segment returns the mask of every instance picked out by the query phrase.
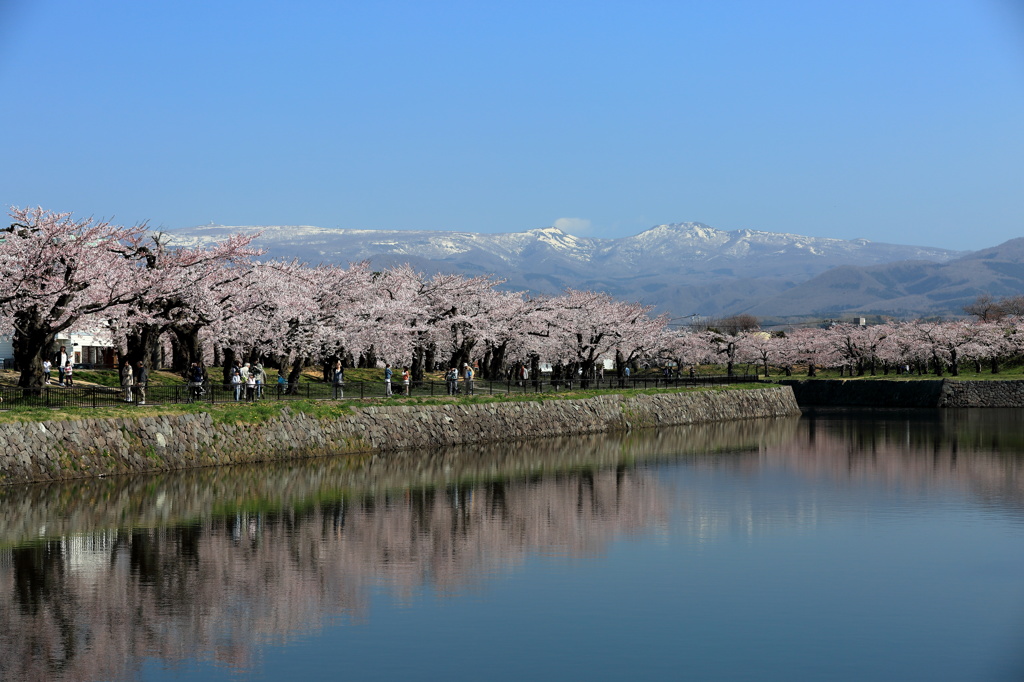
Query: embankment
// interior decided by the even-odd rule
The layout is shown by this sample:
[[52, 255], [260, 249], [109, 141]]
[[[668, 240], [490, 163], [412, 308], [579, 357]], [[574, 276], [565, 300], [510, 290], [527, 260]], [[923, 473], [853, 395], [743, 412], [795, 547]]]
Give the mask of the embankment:
[[258, 423], [222, 423], [205, 413], [97, 419], [72, 419], [0, 424], [0, 485], [6, 484], [288, 459], [312, 456], [396, 450], [602, 432], [663, 425], [687, 424], [799, 414], [799, 408], [789, 386], [752, 390], [714, 391], [629, 395], [604, 395], [572, 400], [516, 401], [487, 403], [360, 407], [325, 418], [285, 409], [280, 415]]
[[827, 406], [920, 408], [997, 407], [1024, 407], [1024, 380], [994, 381], [976, 381], [947, 379], [903, 381], [879, 379], [852, 379], [848, 380], [823, 380], [785, 381], [779, 382], [792, 388], [800, 407]]

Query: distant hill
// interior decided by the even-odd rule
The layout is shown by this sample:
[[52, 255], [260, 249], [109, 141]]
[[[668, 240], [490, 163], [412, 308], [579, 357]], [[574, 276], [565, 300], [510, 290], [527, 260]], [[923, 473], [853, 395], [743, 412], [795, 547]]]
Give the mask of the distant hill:
[[846, 266], [837, 267], [776, 295], [752, 304], [743, 311], [757, 316], [772, 317], [806, 316], [827, 317], [856, 314], [907, 317], [960, 315], [964, 306], [984, 293], [999, 298], [1024, 294], [1024, 238], [1017, 238], [994, 247], [971, 253], [943, 263], [920, 261], [905, 261], [864, 267]]
[[869, 306], [871, 290], [889, 291], [860, 271], [874, 269], [897, 268], [888, 278], [899, 277], [900, 282], [916, 277], [909, 272], [965, 258], [964, 253], [935, 248], [878, 243], [865, 240], [839, 240], [748, 230], [722, 231], [700, 223], [677, 223], [656, 226], [639, 234], [612, 240], [577, 237], [552, 227], [515, 233], [489, 234], [463, 232], [350, 230], [302, 226], [207, 226], [171, 231], [176, 244], [199, 246], [237, 232], [262, 232], [256, 243], [272, 258], [296, 258], [309, 263], [347, 263], [367, 260], [379, 268], [407, 262], [425, 272], [450, 272], [466, 274], [493, 274], [507, 281], [505, 287], [541, 293], [557, 293], [568, 287], [602, 290], [621, 298], [642, 301], [677, 316], [717, 316], [749, 311], [764, 317], [813, 314], [817, 311]]

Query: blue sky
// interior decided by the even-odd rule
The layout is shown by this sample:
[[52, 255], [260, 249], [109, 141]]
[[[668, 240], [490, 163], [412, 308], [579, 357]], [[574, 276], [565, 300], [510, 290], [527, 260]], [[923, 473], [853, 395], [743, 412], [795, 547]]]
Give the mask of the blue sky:
[[0, 111], [0, 203], [31, 205], [171, 229], [201, 224], [301, 224], [364, 229], [432, 229], [507, 233], [557, 224], [594, 237], [625, 236], [665, 222], [699, 221], [721, 229], [749, 229], [971, 249], [984, 248], [1024, 234], [1024, 4], [1018, 0], [709, 1], [329, 2], [143, 2], [0, 0], [0, 82], [6, 101]]

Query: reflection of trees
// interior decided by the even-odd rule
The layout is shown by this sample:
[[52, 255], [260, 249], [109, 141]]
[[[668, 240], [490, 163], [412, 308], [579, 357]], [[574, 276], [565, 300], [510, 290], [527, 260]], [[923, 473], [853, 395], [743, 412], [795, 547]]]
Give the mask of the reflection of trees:
[[575, 555], [597, 552], [615, 535], [635, 532], [667, 517], [667, 501], [656, 480], [644, 471], [623, 466], [606, 470], [585, 470], [522, 481], [499, 481], [479, 485], [410, 489], [319, 504], [300, 510], [284, 508], [270, 512], [239, 512], [183, 526], [98, 532], [9, 549], [0, 565], [0, 592], [12, 597], [0, 603], [0, 679], [109, 678], [124, 676], [146, 655], [177, 661], [201, 652], [231, 666], [247, 665], [252, 646], [263, 638], [282, 638], [320, 626], [330, 614], [356, 620], [366, 617], [366, 601], [370, 586], [383, 583], [404, 594], [424, 585], [448, 590], [513, 565], [535, 551]]
[[924, 491], [934, 488], [960, 488], [986, 501], [1013, 510], [1024, 511], [1024, 412], [1014, 409], [941, 410], [895, 411], [829, 411], [800, 423], [800, 435], [785, 446], [768, 448], [766, 459], [810, 475], [825, 476], [837, 480], [881, 480], [908, 490]]
[[446, 487], [548, 474], [582, 467], [593, 468], [692, 454], [753, 449], [789, 440], [797, 427], [796, 417], [776, 420], [751, 420], [714, 424], [703, 424], [611, 434], [599, 434], [447, 448], [425, 451], [403, 451], [374, 456], [352, 456], [291, 461], [273, 464], [198, 469], [141, 476], [121, 476], [55, 483], [0, 487], [0, 547], [46, 537], [53, 538], [125, 526], [152, 527], [189, 522], [216, 514], [308, 506], [342, 498], [350, 499], [424, 487]]
[[0, 551], [0, 596], [0, 667], [0, 680], [130, 678], [146, 656], [171, 662], [201, 655], [232, 666], [247, 666], [258, 641], [290, 637], [321, 626], [327, 618], [357, 621], [368, 617], [366, 601], [373, 585], [386, 585], [403, 595], [425, 586], [446, 592], [515, 566], [532, 552], [573, 556], [598, 552], [616, 535], [638, 532], [666, 520], [668, 500], [656, 477], [630, 464], [687, 453], [748, 450], [787, 439], [795, 427], [795, 419], [683, 427], [608, 437], [600, 435], [356, 458], [329, 458], [257, 467], [199, 470], [157, 476], [115, 478], [0, 490], [5, 515], [0, 520], [0, 537], [10, 549]]
[[[824, 499], [812, 493], [803, 498], [772, 486], [731, 489], [735, 480], [758, 476], [764, 467], [780, 467], [844, 482], [889, 481], [905, 489], [958, 486], [995, 504], [1024, 509], [1019, 436], [1024, 415], [991, 411], [908, 413], [896, 419], [843, 413], [814, 420], [752, 421], [440, 450], [361, 458], [328, 458], [255, 467], [241, 467], [0, 489], [0, 634], [0, 680], [130, 678], [146, 656], [173, 663], [199, 655], [236, 667], [247, 667], [259, 641], [292, 637], [335, 618], [347, 623], [369, 618], [367, 600], [373, 586], [384, 585], [404, 596], [425, 586], [444, 592], [457, 590], [515, 566], [534, 553], [580, 556], [599, 552], [615, 536], [642, 531], [665, 521], [674, 499], [683, 505], [681, 525], [701, 541], [733, 533], [757, 535], [774, 527], [815, 523]], [[671, 498], [659, 478], [633, 463], [678, 458], [690, 454], [677, 496]], [[704, 487], [698, 477], [707, 472], [728, 488]], [[706, 452], [752, 452], [747, 456], [705, 457]]]

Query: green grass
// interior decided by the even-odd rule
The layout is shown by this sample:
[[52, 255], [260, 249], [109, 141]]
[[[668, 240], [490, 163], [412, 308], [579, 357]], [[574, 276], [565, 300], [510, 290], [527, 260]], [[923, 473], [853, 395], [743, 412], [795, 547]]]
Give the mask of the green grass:
[[678, 389], [608, 389], [597, 391], [572, 391], [561, 393], [525, 393], [461, 396], [429, 396], [328, 400], [267, 400], [254, 403], [184, 403], [140, 406], [76, 407], [52, 408], [20, 405], [14, 409], [0, 410], [0, 422], [35, 422], [57, 420], [97, 419], [187, 414], [209, 414], [214, 423], [232, 423], [249, 424], [266, 422], [278, 416], [285, 410], [305, 414], [318, 419], [328, 419], [350, 414], [357, 408], [372, 406], [397, 406], [461, 404], [468, 405], [507, 402], [538, 402], [581, 399], [604, 395], [652, 395], [676, 392], [751, 390], [765, 388], [766, 384], [731, 384], [721, 386]]

